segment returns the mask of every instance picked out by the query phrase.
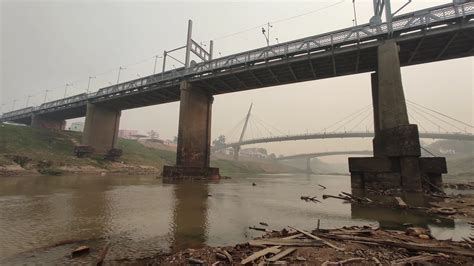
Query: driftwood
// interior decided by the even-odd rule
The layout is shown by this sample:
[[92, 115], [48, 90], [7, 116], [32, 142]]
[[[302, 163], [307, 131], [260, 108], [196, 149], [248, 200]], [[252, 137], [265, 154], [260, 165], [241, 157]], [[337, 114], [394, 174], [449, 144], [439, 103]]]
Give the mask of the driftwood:
[[356, 262], [365, 260], [365, 258], [350, 258], [348, 259], [336, 262], [327, 261], [322, 264], [322, 266], [337, 265], [343, 265], [347, 263], [354, 262]]
[[87, 246], [79, 246], [78, 248], [74, 249], [71, 253], [71, 257], [74, 257], [82, 255], [90, 252], [90, 248]]
[[320, 184], [317, 185], [324, 189], [326, 189], [328, 188]]
[[193, 258], [189, 258], [188, 261], [190, 264], [198, 264], [202, 265], [206, 262], [204, 261], [199, 259]]
[[421, 251], [439, 253], [439, 252], [460, 255], [465, 256], [474, 257], [474, 251], [470, 250], [456, 248], [452, 246], [446, 246], [432, 245], [410, 242], [400, 242], [387, 239], [378, 239], [363, 237], [344, 235], [340, 235], [326, 234], [323, 236], [332, 239], [340, 240], [357, 241], [362, 241], [370, 243], [375, 243], [390, 246], [408, 249], [409, 250]]
[[336, 246], [331, 243], [320, 238], [310, 233], [303, 230], [299, 229], [289, 226], [289, 228], [293, 229], [313, 239], [320, 241], [326, 245], [331, 247], [339, 251], [343, 251], [345, 249]]
[[402, 209], [407, 209], [408, 207], [408, 206], [403, 200], [401, 197], [395, 197], [396, 202], [397, 200], [398, 207], [400, 207]]
[[304, 234], [300, 233], [299, 233], [289, 236], [281, 238], [279, 239], [289, 239], [287, 240], [292, 239], [298, 238], [304, 236]]
[[263, 228], [252, 226], [251, 226], [248, 228], [254, 230], [259, 231], [268, 232], [272, 233], [270, 232], [277, 232], [274, 230]]
[[251, 262], [257, 259], [270, 253], [271, 253], [275, 254], [280, 252], [280, 246], [273, 246], [275, 247], [270, 247], [259, 251], [254, 253], [243, 260], [240, 263], [244, 265]]
[[332, 198], [333, 198], [344, 200], [349, 201], [353, 200], [351, 198], [346, 196], [347, 197], [336, 196], [330, 195], [326, 195], [326, 194], [322, 196], [323, 199]]
[[318, 241], [303, 239], [305, 240], [297, 239], [286, 239], [272, 238], [270, 239], [259, 239], [251, 240], [248, 242], [250, 246], [260, 246], [264, 245], [269, 246], [297, 246], [301, 247], [316, 246], [321, 246], [325, 245], [320, 241]]
[[97, 266], [101, 266], [103, 263], [110, 247], [110, 243], [111, 242], [107, 243], [101, 251], [97, 259], [96, 264]]
[[365, 199], [364, 199], [360, 197], [355, 196], [349, 193], [343, 192], [341, 192], [342, 194], [351, 198], [360, 202], [365, 202]]
[[267, 260], [267, 261], [271, 262], [275, 262], [296, 251], [296, 248], [288, 248], [274, 255], [274, 256]]
[[436, 257], [438, 257], [435, 255], [418, 255], [420, 256], [416, 256], [400, 259], [396, 260], [391, 262], [392, 265], [403, 265], [417, 263], [422, 262], [426, 262], [432, 260]]
[[320, 201], [315, 197], [317, 196], [313, 197], [305, 196], [301, 196], [300, 199], [306, 201], [320, 202], [318, 203], [322, 202]]

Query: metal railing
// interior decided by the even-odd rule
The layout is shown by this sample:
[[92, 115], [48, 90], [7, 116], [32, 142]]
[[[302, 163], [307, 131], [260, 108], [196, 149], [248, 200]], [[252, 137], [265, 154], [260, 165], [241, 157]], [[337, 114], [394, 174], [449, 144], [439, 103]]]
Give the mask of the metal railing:
[[[387, 24], [383, 23], [379, 25], [365, 24], [331, 32], [295, 40], [231, 55], [196, 64], [188, 68], [182, 68], [171, 70], [100, 89], [95, 93], [87, 94], [82, 94], [46, 103], [38, 107], [35, 107], [33, 111], [67, 105], [75, 102], [84, 100], [84, 95], [86, 95], [86, 99], [91, 99], [111, 96], [120, 92], [150, 85], [160, 82], [165, 83], [180, 78], [192, 75], [202, 74], [207, 72], [230, 68], [234, 66], [241, 65], [250, 64], [273, 59], [282, 58], [292, 55], [306, 53], [320, 49], [351, 42], [368, 40], [375, 37], [379, 37], [388, 33]], [[394, 17], [392, 23], [394, 32], [405, 32], [428, 27], [447, 21], [458, 18], [474, 15], [474, 3], [471, 1], [463, 4], [447, 4], [417, 11], [410, 13]], [[4, 113], [0, 119], [16, 116], [14, 112]]]

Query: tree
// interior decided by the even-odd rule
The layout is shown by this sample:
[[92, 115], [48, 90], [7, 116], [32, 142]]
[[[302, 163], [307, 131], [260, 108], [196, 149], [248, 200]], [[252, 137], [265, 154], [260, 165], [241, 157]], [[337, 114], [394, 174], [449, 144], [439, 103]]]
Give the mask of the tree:
[[158, 139], [159, 137], [159, 135], [156, 131], [152, 130], [148, 132], [149, 137], [152, 139]]
[[226, 143], [226, 137], [224, 135], [220, 135], [217, 139], [212, 142], [212, 144], [216, 147], [221, 147], [225, 145]]

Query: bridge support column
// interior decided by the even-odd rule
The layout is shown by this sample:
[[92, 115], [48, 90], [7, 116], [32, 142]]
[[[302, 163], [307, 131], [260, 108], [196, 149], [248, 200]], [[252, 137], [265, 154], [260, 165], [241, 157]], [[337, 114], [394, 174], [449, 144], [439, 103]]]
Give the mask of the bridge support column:
[[240, 146], [236, 146], [234, 147], [233, 148], [233, 159], [236, 161], [238, 161], [239, 158]]
[[[424, 189], [435, 190], [425, 181], [434, 176], [434, 183], [441, 184], [441, 173], [446, 173], [446, 163], [445, 158], [438, 158], [429, 162], [420, 163], [425, 158], [421, 158], [419, 135], [417, 126], [409, 123], [402, 82], [398, 52], [398, 47], [395, 41], [389, 40], [378, 47], [378, 68], [376, 73], [372, 74], [372, 93], [374, 120], [374, 128], [375, 136], [373, 140], [374, 158], [349, 158], [349, 169], [351, 173], [351, 182], [353, 189], [399, 189], [418, 192]], [[425, 170], [435, 168], [436, 174], [430, 173]]]
[[306, 173], [310, 174], [314, 173], [313, 172], [311, 168], [311, 159], [312, 159], [311, 157], [307, 157], [306, 160]]
[[94, 153], [99, 154], [108, 154], [115, 149], [118, 141], [118, 135], [121, 111], [100, 106], [92, 103], [88, 103], [84, 128], [82, 139], [82, 145], [87, 146], [92, 148]]
[[39, 115], [33, 114], [31, 118], [31, 126], [34, 127], [50, 129], [61, 130], [65, 130], [66, 122], [65, 120], [61, 119], [54, 118], [43, 115]]
[[212, 107], [213, 97], [201, 88], [193, 86], [187, 81], [182, 81], [180, 88], [181, 92], [180, 101], [180, 110], [178, 132], [178, 138], [176, 166], [164, 166], [163, 171], [163, 177], [170, 180], [189, 179], [215, 179], [219, 178], [219, 168], [210, 168], [210, 156]]

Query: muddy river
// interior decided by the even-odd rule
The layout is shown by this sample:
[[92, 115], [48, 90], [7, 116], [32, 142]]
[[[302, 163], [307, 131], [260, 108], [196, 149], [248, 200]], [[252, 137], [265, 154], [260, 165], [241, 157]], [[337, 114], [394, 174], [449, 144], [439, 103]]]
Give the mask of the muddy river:
[[[343, 191], [350, 192], [349, 176], [312, 175], [260, 175], [234, 177], [217, 183], [167, 184], [151, 176], [98, 176], [22, 177], [0, 178], [0, 264], [40, 263], [45, 264], [70, 262], [67, 256], [74, 247], [83, 244], [98, 249], [110, 241], [111, 247], [107, 259], [121, 261], [144, 259], [160, 252], [167, 252], [171, 250], [204, 245], [232, 245], [259, 236], [261, 232], [251, 230], [248, 226], [259, 226], [260, 221], [269, 224], [269, 228], [280, 229], [288, 225], [314, 230], [319, 219], [322, 228], [332, 228], [347, 225], [378, 225], [390, 229], [401, 228], [405, 222], [430, 228], [434, 236], [442, 239], [449, 238], [458, 239], [469, 231], [468, 223], [459, 220], [441, 219], [427, 215], [387, 208], [371, 209], [344, 203], [337, 199], [321, 199], [322, 194], [336, 195]], [[303, 196], [318, 196], [322, 203], [305, 202], [299, 198]], [[322, 189], [318, 184], [324, 185], [328, 189]]]

